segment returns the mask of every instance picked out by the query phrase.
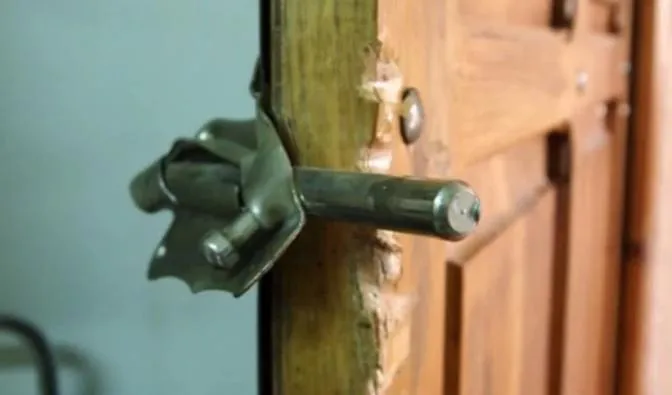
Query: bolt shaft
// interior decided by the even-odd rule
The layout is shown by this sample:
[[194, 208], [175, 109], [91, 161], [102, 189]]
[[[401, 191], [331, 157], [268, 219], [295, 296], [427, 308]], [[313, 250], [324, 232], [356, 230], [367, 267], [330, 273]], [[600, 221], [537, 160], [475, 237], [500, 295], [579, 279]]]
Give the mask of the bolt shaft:
[[395, 177], [385, 175], [335, 171], [312, 168], [299, 167], [295, 169], [295, 182], [307, 214], [337, 220], [364, 223], [381, 228], [411, 233], [431, 235], [450, 240], [459, 240], [471, 232], [479, 220], [480, 210], [478, 199], [471, 189], [466, 184], [456, 181], [442, 181]]

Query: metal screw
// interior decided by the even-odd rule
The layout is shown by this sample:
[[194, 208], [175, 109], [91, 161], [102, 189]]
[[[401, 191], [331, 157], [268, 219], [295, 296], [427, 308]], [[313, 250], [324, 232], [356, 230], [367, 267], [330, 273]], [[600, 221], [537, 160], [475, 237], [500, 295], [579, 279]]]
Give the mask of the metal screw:
[[423, 131], [425, 115], [423, 106], [418, 91], [414, 88], [407, 88], [402, 95], [401, 130], [403, 140], [407, 144], [411, 144], [419, 139]]
[[480, 220], [481, 210], [480, 200], [471, 188], [465, 186], [455, 193], [450, 200], [447, 212], [447, 217], [448, 223], [455, 233], [465, 236], [472, 232], [475, 228]]
[[155, 257], [160, 258], [164, 257], [167, 251], [166, 247], [163, 245], [159, 245], [161, 246], [158, 246], [155, 252]]
[[219, 231], [210, 231], [204, 238], [202, 242], [202, 251], [207, 261], [213, 265], [225, 269], [230, 269], [237, 263], [239, 256], [237, 249], [223, 233]]
[[580, 71], [577, 75], [576, 81], [576, 85], [579, 92], [584, 92], [586, 89], [589, 81], [589, 77], [588, 73], [584, 71]]
[[212, 137], [211, 133], [207, 130], [203, 130], [197, 134], [197, 139], [203, 141], [210, 139]]

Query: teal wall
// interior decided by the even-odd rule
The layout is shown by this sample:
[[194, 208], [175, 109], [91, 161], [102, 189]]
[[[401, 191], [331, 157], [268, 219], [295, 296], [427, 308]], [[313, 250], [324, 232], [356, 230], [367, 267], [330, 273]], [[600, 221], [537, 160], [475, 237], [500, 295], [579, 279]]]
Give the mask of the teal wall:
[[[40, 325], [56, 345], [60, 357], [63, 394], [112, 395], [256, 394], [256, 289], [238, 301], [223, 293], [190, 294], [185, 285], [172, 280], [149, 283], [144, 277], [150, 253], [169, 223], [170, 215], [144, 216], [133, 207], [126, 186], [134, 173], [167, 148], [174, 137], [192, 134], [204, 121], [213, 116], [240, 118], [253, 116], [253, 104], [247, 89], [257, 51], [257, 2], [244, 0], [126, 0], [104, 1], [70, 0], [0, 0], [0, 311], [22, 315]], [[0, 395], [36, 394], [33, 368], [17, 354], [18, 344], [6, 335], [0, 339]]]

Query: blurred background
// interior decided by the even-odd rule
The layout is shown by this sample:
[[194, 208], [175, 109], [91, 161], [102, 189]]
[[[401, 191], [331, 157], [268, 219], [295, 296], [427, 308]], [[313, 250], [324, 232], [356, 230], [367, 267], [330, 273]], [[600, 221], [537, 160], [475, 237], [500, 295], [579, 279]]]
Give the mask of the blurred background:
[[[253, 102], [247, 90], [258, 48], [258, 3], [235, 0], [207, 0], [192, 2], [169, 0], [118, 0], [110, 3], [81, 0], [2, 0], [0, 7], [0, 186], [0, 313], [13, 313], [37, 323], [53, 343], [59, 358], [63, 394], [109, 395], [114, 394], [256, 394], [256, 289], [238, 301], [223, 292], [192, 295], [184, 284], [171, 280], [149, 283], [145, 277], [149, 255], [169, 224], [169, 214], [147, 217], [133, 207], [127, 186], [134, 173], [167, 149], [175, 137], [191, 134], [210, 117], [246, 118], [253, 115]], [[0, 337], [0, 394], [36, 394], [35, 371], [29, 354], [12, 335]]]

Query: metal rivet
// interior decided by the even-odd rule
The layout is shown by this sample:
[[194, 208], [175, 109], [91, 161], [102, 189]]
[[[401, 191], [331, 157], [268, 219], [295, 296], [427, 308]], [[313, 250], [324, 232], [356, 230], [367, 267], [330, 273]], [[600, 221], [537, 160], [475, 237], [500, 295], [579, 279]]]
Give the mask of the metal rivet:
[[589, 77], [588, 73], [584, 71], [580, 71], [577, 75], [576, 80], [576, 85], [579, 92], [584, 92], [586, 89], [589, 81]]
[[197, 139], [203, 141], [210, 139], [212, 137], [211, 133], [207, 130], [206, 130], [199, 132], [197, 135]]
[[231, 241], [220, 231], [212, 231], [205, 236], [202, 242], [202, 252], [208, 262], [215, 266], [226, 269], [231, 269], [237, 262], [239, 258], [238, 251]]
[[155, 252], [155, 257], [160, 258], [164, 257], [167, 251], [166, 247], [163, 245], [159, 245], [161, 246], [158, 246]]
[[422, 133], [424, 126], [424, 121], [425, 117], [424, 110], [418, 91], [413, 88], [406, 88], [402, 95], [402, 108], [400, 120], [400, 125], [402, 137], [406, 144], [411, 144], [418, 140]]

